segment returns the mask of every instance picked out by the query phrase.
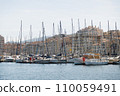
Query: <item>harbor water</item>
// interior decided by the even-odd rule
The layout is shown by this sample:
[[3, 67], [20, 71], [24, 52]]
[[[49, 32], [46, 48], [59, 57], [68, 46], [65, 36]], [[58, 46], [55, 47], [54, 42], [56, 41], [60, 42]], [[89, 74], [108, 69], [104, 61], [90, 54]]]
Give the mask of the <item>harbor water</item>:
[[1, 62], [0, 65], [0, 80], [120, 80], [120, 65], [107, 65], [91, 66], [79, 65], [69, 64], [71, 63], [63, 64], [27, 64], [13, 63]]

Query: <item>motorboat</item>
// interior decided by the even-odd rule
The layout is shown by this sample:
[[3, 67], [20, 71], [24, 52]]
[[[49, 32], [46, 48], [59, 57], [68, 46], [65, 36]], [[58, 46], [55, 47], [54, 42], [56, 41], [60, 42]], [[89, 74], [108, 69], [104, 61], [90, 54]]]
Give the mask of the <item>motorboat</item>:
[[4, 62], [14, 62], [15, 58], [10, 57], [12, 56], [7, 56], [5, 57], [4, 58]]
[[86, 59], [85, 61], [85, 65], [107, 65], [108, 64], [108, 60], [102, 59]]
[[81, 65], [85, 64], [84, 59], [84, 57], [80, 57], [78, 58], [74, 58], [74, 64], [77, 65]]

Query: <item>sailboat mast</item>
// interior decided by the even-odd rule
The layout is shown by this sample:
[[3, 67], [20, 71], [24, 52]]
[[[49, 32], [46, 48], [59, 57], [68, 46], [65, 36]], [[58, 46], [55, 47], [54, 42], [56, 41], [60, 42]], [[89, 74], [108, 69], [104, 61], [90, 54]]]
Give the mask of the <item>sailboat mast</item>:
[[79, 53], [78, 57], [81, 53], [81, 48], [80, 44], [81, 46], [80, 39], [80, 22], [78, 18], [78, 45], [79, 49], [78, 47], [78, 55]]
[[86, 19], [84, 19], [84, 26], [86, 29]]
[[39, 34], [38, 41], [40, 41], [41, 35], [41, 31], [39, 31]]
[[[82, 33], [85, 35], [83, 36], [84, 44], [83, 42], [84, 47], [83, 50], [84, 48], [83, 52], [84, 54], [87, 50], [87, 38], [85, 33]], [[84, 19], [84, 26], [86, 30], [86, 19]]]
[[55, 51], [55, 36], [54, 38], [55, 32], [55, 27], [53, 22], [53, 45], [52, 49], [53, 47], [52, 52], [54, 56], [56, 52]]
[[32, 42], [32, 25], [30, 25], [30, 53], [31, 55], [33, 51]]
[[111, 45], [112, 35], [110, 31], [109, 23], [109, 19], [108, 21], [108, 31], [109, 43], [108, 49], [109, 51], [108, 50], [109, 56], [111, 56]]
[[[93, 32], [93, 30], [92, 28], [90, 32], [88, 31], [90, 35], [89, 36], [89, 42], [88, 40], [90, 49], [93, 49], [90, 51], [94, 52], [97, 50], [96, 49], [94, 46], [93, 45], [94, 42], [93, 41], [95, 37], [94, 35], [95, 35]], [[91, 27], [93, 28], [93, 21], [91, 19]], [[95, 49], [95, 51], [94, 51], [94, 47]], [[90, 42], [91, 42], [91, 43], [90, 44]]]
[[66, 28], [64, 31], [65, 36], [63, 36], [63, 44], [65, 57], [66, 57], [67, 53], [66, 52], [66, 40], [64, 38], [66, 35]]
[[55, 27], [53, 22], [53, 37], [55, 34]]
[[73, 19], [71, 19], [72, 29], [72, 55], [74, 55], [74, 30]]
[[93, 27], [93, 20], [91, 20], [91, 27]]
[[39, 52], [38, 50], [39, 54], [41, 54], [41, 48], [40, 50], [41, 46], [40, 48], [41, 44], [40, 42], [41, 38], [41, 31], [39, 31], [39, 41], [38, 39], [39, 45], [38, 43], [39, 48], [38, 46]]
[[115, 31], [117, 35], [117, 52], [116, 52], [119, 57], [120, 52], [119, 51], [119, 45], [120, 47], [119, 42], [119, 31], [117, 29], [117, 22], [115, 22]]
[[44, 39], [45, 33], [44, 22], [42, 22], [42, 32], [43, 38], [42, 36], [43, 45], [43, 59], [44, 57], [45, 52], [44, 51], [45, 51], [44, 48]]
[[101, 22], [99, 22], [99, 28], [101, 32], [100, 36], [101, 34], [100, 38], [101, 36], [101, 40], [100, 44], [101, 42], [100, 46], [100, 50], [99, 51], [102, 56], [103, 54], [103, 49], [102, 45], [103, 41], [103, 31], [101, 29]]
[[60, 36], [62, 33], [62, 24], [60, 20]]
[[101, 29], [101, 22], [99, 22], [99, 29]]
[[78, 18], [78, 31], [80, 31], [80, 22]]
[[115, 22], [115, 30], [117, 30], [117, 22]]
[[22, 47], [22, 21], [21, 19], [21, 23], [20, 32], [20, 56], [22, 51], [21, 45]]
[[60, 20], [60, 30], [59, 28], [60, 32], [59, 30], [60, 34], [59, 32], [60, 36], [60, 54], [64, 53], [63, 52], [63, 48], [62, 43], [64, 42], [61, 41], [62, 35], [62, 24]]

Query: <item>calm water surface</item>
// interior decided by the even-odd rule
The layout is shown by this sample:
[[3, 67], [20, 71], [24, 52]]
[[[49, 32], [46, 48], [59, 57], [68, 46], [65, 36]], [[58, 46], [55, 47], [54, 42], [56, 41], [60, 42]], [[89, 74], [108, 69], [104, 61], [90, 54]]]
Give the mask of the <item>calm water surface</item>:
[[120, 80], [120, 65], [110, 65], [92, 66], [79, 65], [69, 64], [26, 64], [12, 63], [8, 63], [2, 62], [4, 63], [0, 63], [0, 80]]

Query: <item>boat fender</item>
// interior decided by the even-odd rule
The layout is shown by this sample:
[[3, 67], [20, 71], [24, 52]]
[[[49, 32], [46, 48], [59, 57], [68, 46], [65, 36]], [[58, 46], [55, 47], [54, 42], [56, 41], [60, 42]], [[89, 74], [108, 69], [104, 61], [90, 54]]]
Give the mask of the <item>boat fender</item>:
[[83, 59], [83, 63], [85, 63], [85, 57], [81, 58]]

